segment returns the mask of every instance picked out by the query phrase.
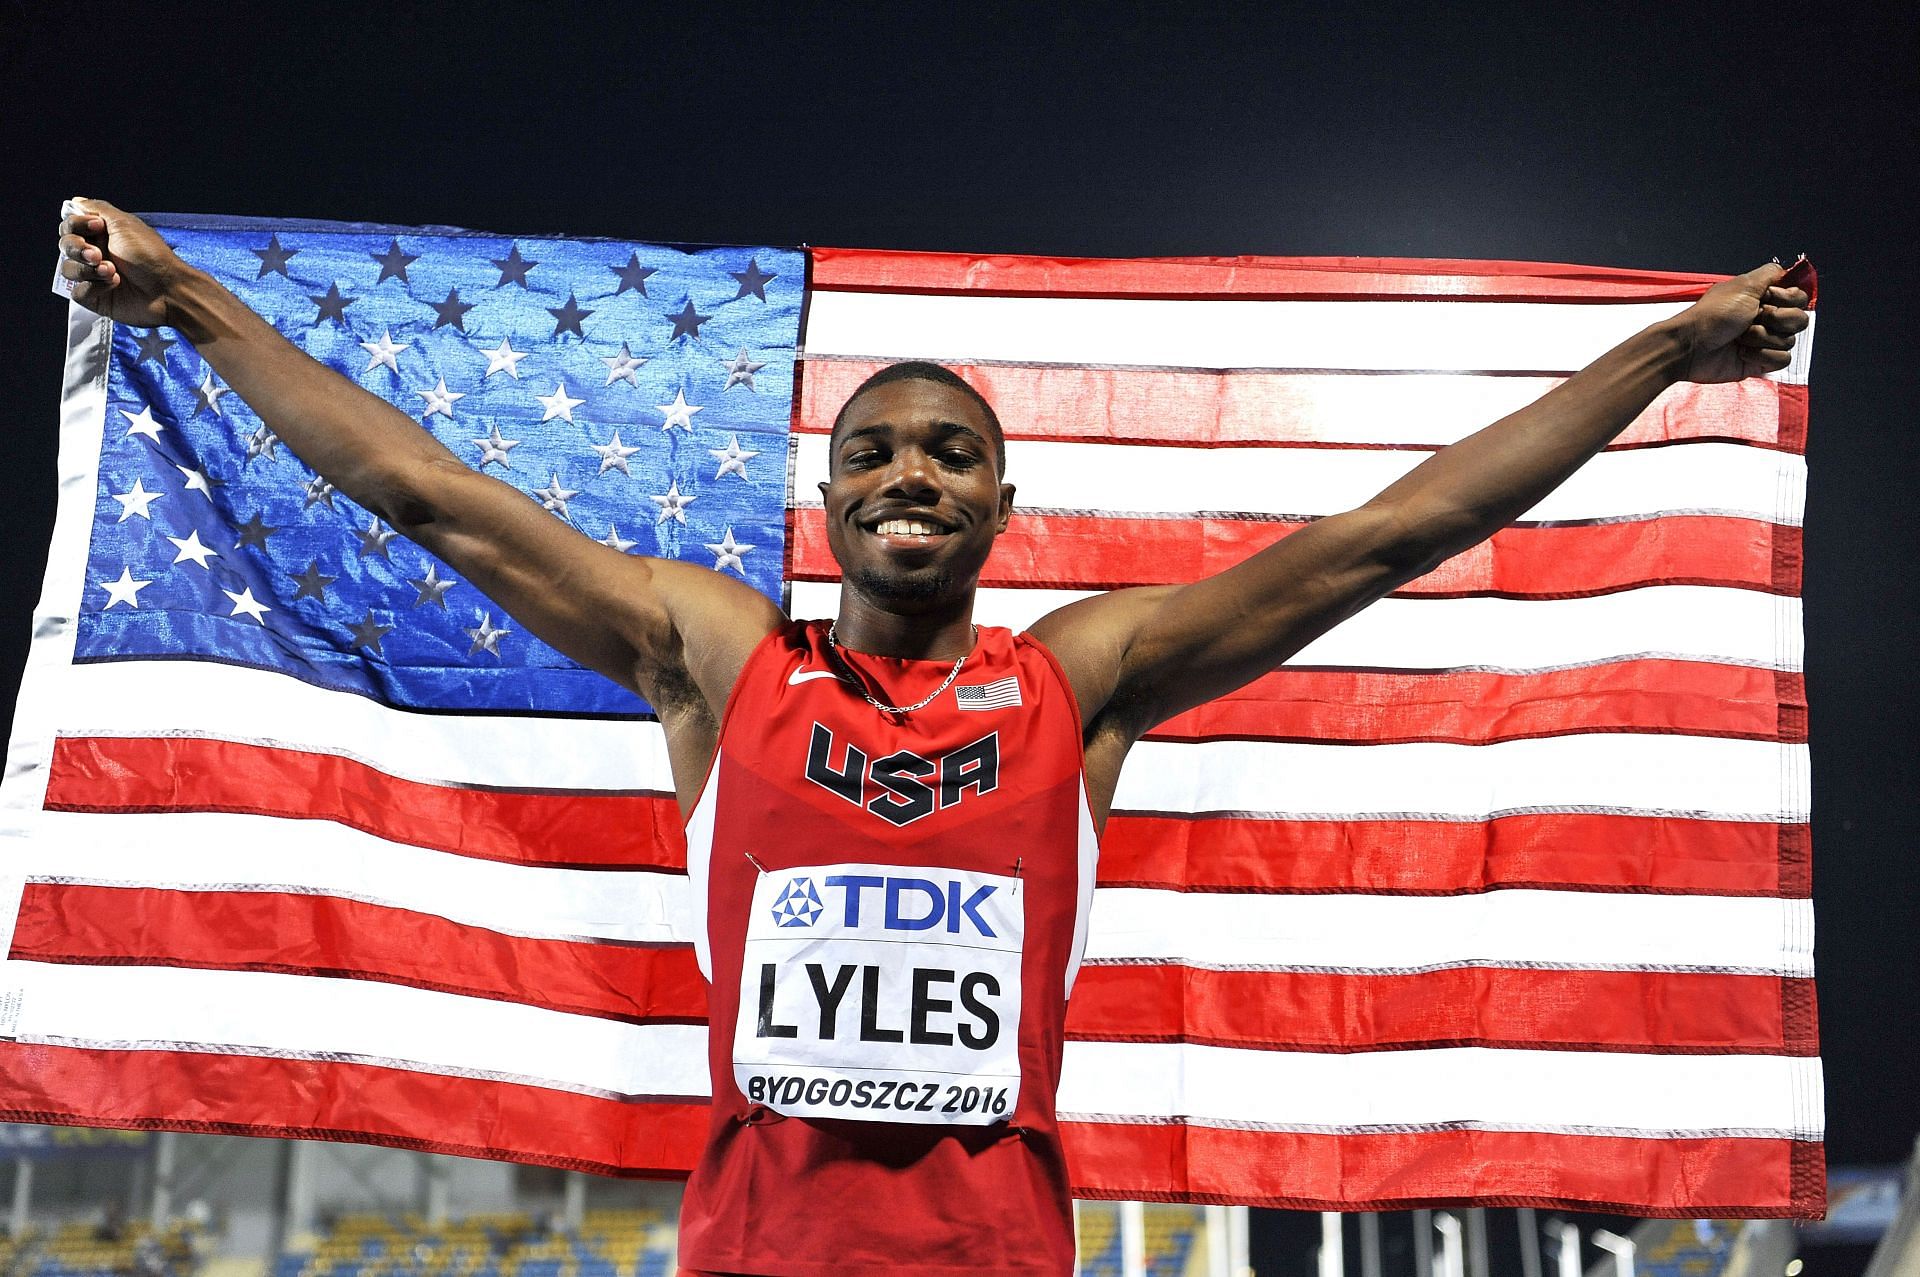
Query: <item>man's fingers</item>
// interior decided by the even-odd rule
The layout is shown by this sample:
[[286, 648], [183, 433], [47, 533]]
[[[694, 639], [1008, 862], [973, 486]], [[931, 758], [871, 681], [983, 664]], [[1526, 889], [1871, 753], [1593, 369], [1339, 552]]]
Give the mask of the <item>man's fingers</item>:
[[111, 262], [91, 263], [64, 257], [59, 264], [59, 270], [63, 278], [76, 283], [98, 283], [111, 287], [118, 277], [117, 271]]
[[1740, 356], [1743, 369], [1749, 373], [1767, 373], [1779, 371], [1788, 367], [1792, 361], [1788, 352], [1776, 350], [1751, 350], [1741, 349]]
[[94, 263], [104, 260], [106, 255], [99, 246], [77, 235], [63, 235], [58, 243], [63, 257], [73, 260]]
[[96, 282], [82, 281], [73, 284], [71, 291], [71, 299], [81, 306], [99, 313], [106, 313], [110, 305], [110, 286]]
[[1766, 306], [1762, 310], [1759, 322], [1773, 332], [1791, 334], [1802, 332], [1810, 325], [1810, 316], [1806, 310]]
[[1790, 350], [1794, 344], [1793, 334], [1774, 332], [1763, 326], [1757, 324], [1752, 326], [1738, 339], [1737, 344], [1745, 351], [1783, 351]]
[[105, 240], [106, 226], [104, 219], [92, 214], [74, 213], [63, 218], [60, 225], [62, 235], [76, 235], [97, 240]]
[[1810, 299], [1806, 291], [1798, 288], [1770, 286], [1762, 299], [1764, 304], [1777, 307], [1797, 309], [1804, 309]]

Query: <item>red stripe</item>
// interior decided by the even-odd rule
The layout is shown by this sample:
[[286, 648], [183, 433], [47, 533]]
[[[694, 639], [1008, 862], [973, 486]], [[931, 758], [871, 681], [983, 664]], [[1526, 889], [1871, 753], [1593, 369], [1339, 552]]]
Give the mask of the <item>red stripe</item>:
[[[1164, 1041], [1315, 1051], [1476, 1045], [1813, 1054], [1816, 1048], [1810, 996], [1784, 994], [1776, 977], [1471, 969], [1398, 976], [1206, 971], [1179, 966], [1100, 966], [1083, 970], [1071, 1006], [1068, 1036], [1091, 1040]], [[707, 992], [688, 947], [652, 949], [507, 937], [413, 912], [333, 898], [262, 892], [200, 892], [28, 883], [10, 957], [31, 961], [261, 971], [374, 980], [640, 1023], [705, 1023]], [[1789, 1008], [1804, 1005], [1809, 1014], [1789, 1017]]]
[[1758, 1053], [1812, 1056], [1818, 1052], [1809, 1017], [1788, 1017], [1782, 985], [1812, 983], [1773, 976], [1467, 968], [1408, 975], [1378, 975], [1200, 970], [1181, 966], [1103, 965], [1082, 968], [1070, 1003], [1067, 1032], [1072, 1039], [1163, 1042], [1317, 1052], [1474, 1046], [1659, 1052], [1669, 1054]]
[[685, 847], [676, 804], [669, 797], [548, 791], [493, 791], [443, 786], [397, 778], [359, 762], [330, 755], [213, 740], [67, 737], [55, 741], [46, 804], [48, 809], [74, 811], [213, 811], [327, 819], [397, 841], [483, 859], [552, 866], [585, 865], [674, 870], [685, 869]]
[[1686, 734], [1787, 742], [1805, 741], [1805, 716], [1785, 713], [1779, 699], [1784, 693], [1803, 703], [1802, 676], [1741, 666], [1649, 659], [1526, 674], [1365, 672], [1283, 668], [1160, 725], [1148, 735], [1155, 740], [1276, 739], [1362, 744], [1420, 741], [1484, 744], [1578, 732], [1620, 731]]
[[[1824, 1174], [1819, 1144], [1773, 1139], [1668, 1140], [1477, 1131], [1339, 1136], [1170, 1126], [1064, 1123], [1077, 1197], [1215, 1201], [1303, 1209], [1393, 1209], [1482, 1198], [1480, 1204], [1584, 1207], [1648, 1216], [1817, 1216], [1824, 1208]], [[156, 1051], [109, 1051], [0, 1042], [0, 1065], [13, 1086], [0, 1119], [34, 1122], [355, 1141], [631, 1176], [683, 1177], [699, 1153], [708, 1120], [704, 1104], [622, 1103], [514, 1084], [427, 1076], [369, 1065]]]
[[[1396, 444], [1390, 433], [1407, 410], [1403, 380], [1327, 373], [1026, 367], [958, 363], [950, 365], [994, 404], [1010, 439], [1199, 446], [1355, 446], [1433, 449], [1435, 444]], [[1663, 393], [1610, 447], [1621, 448], [1688, 440], [1731, 440], [1804, 452], [1804, 388], [1752, 378], [1722, 385], [1681, 384]], [[853, 390], [887, 361], [808, 359], [793, 425], [802, 432], [824, 434]], [[1379, 416], [1380, 442], [1364, 445], [1326, 443], [1327, 423], [1356, 415]], [[1487, 393], [1486, 425], [1514, 406], [1512, 379], [1468, 376], [1448, 379]], [[1541, 395], [1560, 383], [1560, 377], [1529, 377]]]
[[1486, 300], [1623, 301], [1693, 300], [1722, 277], [1674, 272], [1630, 271], [1553, 263], [1361, 257], [1275, 257], [1102, 259], [932, 253], [869, 249], [814, 248], [810, 253], [813, 287], [819, 289], [1085, 296]]
[[[1458, 893], [1498, 886], [1545, 886], [1804, 897], [1810, 892], [1805, 826], [1619, 815], [1551, 814], [1510, 816], [1484, 822], [1259, 820], [1120, 813], [1107, 826], [1102, 848], [1101, 879], [1104, 884], [1197, 890]], [[172, 760], [194, 760], [196, 741], [101, 738], [60, 742], [125, 772], [134, 764], [155, 774], [191, 778], [192, 786], [171, 785], [163, 795], [137, 786], [124, 805], [109, 768], [70, 775], [55, 767], [48, 790], [65, 808], [95, 811], [189, 811], [206, 809], [202, 787], [224, 793], [225, 777], [218, 772], [172, 766]], [[306, 816], [297, 787], [281, 790], [270, 774], [260, 793], [287, 793], [284, 809], [253, 801], [243, 809], [269, 815]], [[1219, 702], [1171, 721], [1173, 728], [1214, 725], [1198, 715], [1235, 713], [1230, 702]], [[1472, 679], [1491, 676], [1424, 676], [1466, 680], [1456, 692], [1462, 704], [1472, 704]], [[373, 828], [382, 837], [406, 831], [406, 814], [395, 810], [392, 829]], [[1241, 695], [1258, 692], [1289, 673], [1262, 679]], [[1365, 716], [1367, 701], [1359, 698], [1348, 714]]]
[[1260, 820], [1119, 814], [1110, 819], [1101, 847], [1100, 884], [1192, 890], [1457, 894], [1497, 887], [1543, 887], [1805, 898], [1809, 889], [1803, 861], [1808, 826], [1617, 815], [1563, 814], [1514, 815], [1484, 822]]
[[1451, 1204], [1586, 1209], [1649, 1217], [1821, 1217], [1825, 1208], [1824, 1155], [1818, 1142], [1763, 1138], [1667, 1139], [1477, 1131], [1337, 1135], [1077, 1122], [1063, 1124], [1075, 1197], [1232, 1203], [1301, 1210], [1386, 1210]]
[[413, 911], [326, 896], [267, 892], [193, 891], [37, 883], [25, 887], [11, 957], [61, 963], [154, 965], [289, 973], [366, 979], [636, 1022], [705, 1023], [706, 987], [689, 946], [647, 947], [511, 936]]
[[1805, 384], [1779, 383], [1780, 403], [1779, 447], [1801, 453], [1805, 453], [1809, 403], [1808, 388]]
[[[1651, 585], [1715, 585], [1793, 594], [1798, 586], [1799, 530], [1756, 519], [1698, 515], [1673, 515], [1654, 519], [1589, 525], [1506, 528], [1393, 593], [1398, 597], [1458, 597], [1561, 598], [1586, 597]], [[1145, 585], [1183, 584], [1222, 572], [1306, 526], [1297, 522], [1251, 519], [1017, 512], [1007, 531], [999, 536], [979, 582], [983, 586], [1102, 590]], [[792, 580], [837, 580], [840, 572], [828, 545], [824, 510], [805, 507], [793, 510], [789, 519]]]
[[622, 1102], [517, 1084], [430, 1075], [371, 1065], [203, 1053], [98, 1050], [0, 1041], [0, 1072], [9, 1081], [0, 1119], [31, 1122], [351, 1141], [637, 1177], [685, 1177], [704, 1143], [709, 1110], [705, 1102]]

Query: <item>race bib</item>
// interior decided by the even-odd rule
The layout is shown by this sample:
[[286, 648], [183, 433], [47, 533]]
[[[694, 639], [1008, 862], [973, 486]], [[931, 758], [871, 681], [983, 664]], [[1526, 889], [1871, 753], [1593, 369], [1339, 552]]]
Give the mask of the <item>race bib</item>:
[[757, 880], [747, 931], [734, 1050], [735, 1081], [748, 1100], [790, 1116], [916, 1123], [982, 1125], [1008, 1119], [1017, 1103], [1020, 1079], [1018, 1058], [1024, 906], [1018, 878], [965, 871], [866, 864], [835, 864], [764, 873]]

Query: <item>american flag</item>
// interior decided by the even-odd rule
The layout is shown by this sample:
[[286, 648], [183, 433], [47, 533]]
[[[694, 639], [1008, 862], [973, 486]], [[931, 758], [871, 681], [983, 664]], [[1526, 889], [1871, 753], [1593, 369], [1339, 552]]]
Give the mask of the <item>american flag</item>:
[[[1798, 600], [1808, 334], [1783, 375], [1666, 393], [1614, 446], [1521, 521], [1315, 642], [1283, 670], [1160, 727], [1133, 751], [1109, 825], [1059, 1101], [1079, 1195], [1351, 1209], [1462, 1200], [1678, 1215], [1818, 1213], [1823, 1195]], [[303, 468], [174, 332], [127, 330], [75, 313], [64, 411], [61, 509], [2, 793], [18, 903], [0, 996], [0, 1117], [353, 1139], [620, 1173], [684, 1173], [704, 1131], [704, 1005], [663, 737], [643, 705], [545, 649], [470, 587]], [[1194, 579], [1373, 493], [1438, 447], [1534, 398], [1614, 342], [1698, 296], [1712, 277], [1507, 263], [1246, 259], [1113, 262], [758, 247], [693, 248], [397, 228], [165, 218], [162, 233], [306, 348], [596, 540], [737, 573], [802, 616], [832, 616], [838, 585], [816, 496], [833, 412], [874, 368], [911, 356], [955, 365], [998, 407], [1020, 510], [985, 573], [977, 620], [1018, 626], [1090, 590]]]
[[956, 686], [955, 695], [958, 709], [981, 711], [1018, 707], [1022, 702], [1018, 678], [1013, 676], [983, 684]]

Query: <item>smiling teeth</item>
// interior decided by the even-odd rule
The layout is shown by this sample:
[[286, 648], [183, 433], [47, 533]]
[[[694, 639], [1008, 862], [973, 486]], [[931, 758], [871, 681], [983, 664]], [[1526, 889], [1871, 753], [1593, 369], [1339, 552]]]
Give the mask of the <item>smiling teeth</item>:
[[875, 531], [882, 535], [937, 535], [941, 530], [930, 524], [911, 520], [888, 520], [877, 525]]

